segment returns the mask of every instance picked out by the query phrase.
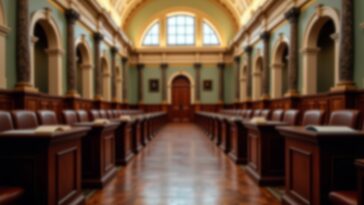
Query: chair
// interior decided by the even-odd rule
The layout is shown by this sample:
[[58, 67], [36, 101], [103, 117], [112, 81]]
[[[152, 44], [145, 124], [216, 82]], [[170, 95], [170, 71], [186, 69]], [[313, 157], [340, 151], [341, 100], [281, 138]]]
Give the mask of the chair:
[[21, 200], [25, 190], [19, 187], [0, 187], [0, 204], [3, 205], [14, 205], [23, 204]]
[[9, 112], [0, 111], [0, 132], [4, 132], [5, 131], [14, 129], [14, 128], [11, 116]]
[[264, 109], [266, 110], [262, 110], [261, 115], [261, 117], [263, 117], [268, 120], [270, 119], [271, 115], [271, 111], [268, 109]]
[[40, 125], [55, 125], [59, 124], [55, 112], [47, 110], [41, 110], [37, 112], [38, 120]]
[[107, 113], [107, 117], [110, 119], [111, 119], [115, 118], [114, 114], [112, 110], [107, 110], [106, 113]]
[[100, 113], [98, 110], [91, 110], [90, 113], [90, 117], [92, 121], [97, 119], [100, 118], [101, 118]]
[[73, 125], [77, 123], [78, 121], [76, 112], [73, 110], [64, 110], [62, 113], [63, 119], [65, 123], [69, 125]]
[[329, 125], [338, 126], [346, 126], [350, 127], [354, 129], [357, 128], [358, 124], [358, 121], [359, 111], [355, 110], [338, 110], [340, 111], [335, 111], [331, 113], [330, 119], [329, 121]]
[[254, 111], [253, 116], [254, 117], [259, 117], [260, 116], [262, 111], [259, 109], [258, 109]]
[[246, 110], [245, 116], [244, 117], [245, 119], [249, 119], [252, 118], [253, 112], [252, 110]]
[[302, 124], [303, 126], [312, 125], [322, 125], [324, 124], [325, 116], [325, 111], [319, 110], [310, 110], [305, 112], [303, 117]]
[[105, 110], [100, 110], [99, 113], [101, 118], [108, 118], [107, 114]]
[[283, 122], [284, 122], [290, 125], [291, 126], [298, 125], [299, 123], [299, 116], [300, 112], [297, 110], [289, 110], [285, 111], [283, 118]]
[[79, 110], [77, 111], [76, 112], [78, 121], [81, 122], [87, 122], [91, 121], [89, 119], [88, 113], [84, 110]]
[[38, 127], [38, 123], [36, 115], [33, 111], [16, 110], [18, 111], [12, 111], [12, 115], [14, 122], [15, 128], [18, 129], [33, 129], [37, 127]]
[[276, 110], [274, 110], [272, 114], [271, 120], [274, 121], [282, 121], [283, 117], [284, 111], [280, 109]]

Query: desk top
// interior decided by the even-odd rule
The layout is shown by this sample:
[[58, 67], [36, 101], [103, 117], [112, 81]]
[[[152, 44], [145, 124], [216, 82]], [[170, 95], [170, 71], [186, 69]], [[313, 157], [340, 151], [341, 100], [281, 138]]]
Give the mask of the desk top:
[[293, 138], [314, 142], [321, 141], [338, 140], [342, 139], [343, 140], [348, 140], [359, 139], [364, 140], [364, 132], [360, 131], [356, 132], [338, 133], [333, 133], [321, 132], [323, 133], [312, 131], [306, 130], [305, 127], [299, 126], [286, 126], [282, 127], [277, 128], [280, 133], [285, 137], [289, 138]]
[[50, 140], [63, 139], [71, 137], [73, 138], [76, 137], [82, 137], [86, 135], [86, 133], [91, 129], [84, 127], [72, 127], [72, 130], [54, 132], [52, 133], [37, 133], [36, 134], [35, 129], [23, 130], [11, 130], [0, 133], [0, 140], [19, 139], [41, 139]]

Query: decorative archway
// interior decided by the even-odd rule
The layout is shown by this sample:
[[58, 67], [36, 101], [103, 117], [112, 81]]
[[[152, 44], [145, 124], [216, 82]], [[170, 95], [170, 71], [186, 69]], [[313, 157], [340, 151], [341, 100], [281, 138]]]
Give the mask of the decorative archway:
[[34, 36], [34, 32], [37, 25], [40, 25], [46, 33], [48, 46], [46, 52], [48, 59], [48, 79], [52, 79], [52, 81], [48, 83], [48, 93], [54, 95], [63, 95], [63, 74], [62, 70], [63, 66], [63, 57], [64, 51], [62, 47], [61, 35], [59, 29], [55, 20], [52, 15], [51, 10], [47, 8], [33, 13], [32, 15], [30, 24], [31, 48], [30, 54], [31, 58], [31, 82], [33, 86], [35, 83], [35, 46], [39, 39]]
[[254, 61], [254, 67], [252, 74], [252, 91], [253, 89], [252, 96], [253, 94], [252, 99], [255, 100], [259, 100], [262, 96], [262, 81], [263, 63], [263, 58], [261, 54], [258, 54]]
[[93, 99], [94, 97], [94, 82], [93, 84], [94, 75], [92, 61], [93, 63], [92, 56], [92, 52], [90, 47], [86, 39], [85, 35], [83, 35], [78, 39], [76, 41], [76, 51], [78, 59], [77, 58], [78, 74], [78, 89], [81, 94], [82, 97], [89, 99]]
[[0, 88], [5, 88], [7, 87], [6, 68], [6, 53], [5, 55], [6, 49], [6, 38], [8, 34], [10, 29], [7, 26], [7, 22], [6, 17], [3, 6], [3, 2], [1, 0], [0, 3]]
[[180, 72], [176, 72], [169, 77], [168, 82], [168, 104], [172, 104], [172, 86], [174, 79], [180, 76], [183, 76], [189, 79], [191, 87], [191, 104], [195, 104], [195, 82], [193, 77], [187, 72], [183, 71], [178, 71]]
[[[288, 86], [288, 77], [286, 73], [288, 72], [287, 65], [285, 65], [285, 63], [284, 59], [288, 53], [289, 45], [289, 41], [285, 36], [281, 35], [279, 39], [275, 44], [273, 50], [273, 56], [271, 69], [272, 73], [271, 78], [271, 94], [272, 98], [278, 98], [282, 97], [287, 90], [283, 89]], [[285, 60], [288, 62], [288, 59]]]
[[317, 45], [317, 41], [319, 37], [321, 29], [328, 21], [332, 21], [334, 25], [336, 31], [331, 37], [334, 41], [334, 46], [335, 50], [334, 59], [335, 60], [334, 65], [334, 81], [336, 85], [339, 81], [339, 50], [340, 44], [339, 39], [340, 17], [336, 10], [329, 7], [323, 6], [317, 8], [316, 12], [312, 15], [306, 28], [304, 35], [303, 47], [302, 51], [303, 57], [303, 87], [302, 94], [313, 94], [317, 93], [317, 68], [318, 70], [317, 62], [318, 56], [320, 49]]
[[102, 78], [102, 91], [103, 99], [107, 101], [111, 101], [111, 70], [109, 61], [105, 53], [104, 54], [101, 58], [101, 62]]

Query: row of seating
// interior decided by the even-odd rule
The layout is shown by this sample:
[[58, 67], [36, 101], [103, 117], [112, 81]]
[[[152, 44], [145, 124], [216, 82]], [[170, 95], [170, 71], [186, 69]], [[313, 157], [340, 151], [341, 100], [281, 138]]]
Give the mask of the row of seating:
[[[73, 204], [84, 200], [80, 188], [100, 188], [116, 174], [116, 165], [126, 164], [138, 151], [131, 148], [144, 146], [165, 123], [165, 113], [144, 113], [140, 111], [110, 110], [64, 110], [59, 118], [54, 111], [44, 110], [34, 111], [17, 110], [10, 112], [0, 111], [0, 162], [3, 166], [0, 170], [0, 204]], [[38, 135], [33, 131], [40, 126], [51, 126], [65, 124], [72, 126], [70, 131], [51, 133], [47, 135]], [[22, 157], [40, 160], [35, 166], [28, 166]], [[106, 119], [102, 124], [94, 124], [95, 120]], [[54, 184], [54, 189], [41, 182], [45, 180], [50, 184]], [[32, 176], [42, 176], [45, 173], [44, 179], [36, 179]], [[59, 170], [67, 170], [65, 175]], [[63, 159], [62, 155], [69, 156]], [[76, 188], [70, 185], [75, 183]], [[42, 160], [48, 158], [49, 162]], [[24, 170], [18, 169], [24, 166]], [[43, 140], [48, 141], [45, 145]], [[44, 147], [47, 151], [42, 151]], [[48, 167], [45, 172], [44, 167]], [[45, 195], [41, 192], [48, 193]]]
[[[201, 112], [196, 114], [197, 121], [215, 143], [221, 147], [235, 162], [247, 165], [247, 171], [260, 185], [275, 185], [286, 184], [286, 189], [283, 199], [283, 204], [299, 204], [303, 203], [316, 204], [346, 204], [350, 205], [363, 204], [363, 178], [363, 162], [359, 160], [355, 163], [359, 170], [359, 180], [354, 180], [356, 171], [354, 165], [355, 159], [364, 157], [362, 146], [364, 142], [364, 135], [362, 131], [364, 124], [360, 127], [360, 112], [356, 110], [340, 110], [327, 113], [321, 110], [310, 110], [303, 112], [296, 110], [259, 110], [249, 110], [223, 110], [219, 113]], [[358, 131], [354, 133], [311, 133], [304, 128], [309, 125], [349, 127]], [[325, 158], [325, 161], [313, 162], [318, 167], [308, 164], [305, 171], [296, 169], [311, 160], [315, 159], [316, 155], [320, 158]], [[350, 177], [341, 184], [332, 178], [341, 176]], [[260, 118], [267, 119], [267, 122], [254, 123], [252, 119]], [[335, 164], [344, 162], [353, 166], [343, 168]], [[308, 158], [296, 157], [303, 153], [311, 153]], [[349, 190], [354, 188], [359, 185], [358, 191]], [[298, 170], [289, 173], [285, 173], [286, 170]], [[347, 191], [335, 191], [342, 188]], [[300, 150], [293, 155], [294, 150]], [[315, 149], [321, 151], [313, 153]], [[321, 173], [324, 169], [327, 173]], [[306, 195], [310, 192], [314, 195]]]

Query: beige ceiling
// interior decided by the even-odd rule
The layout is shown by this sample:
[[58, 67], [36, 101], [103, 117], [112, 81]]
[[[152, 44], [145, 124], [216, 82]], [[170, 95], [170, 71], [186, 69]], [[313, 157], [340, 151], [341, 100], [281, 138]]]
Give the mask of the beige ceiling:
[[[247, 22], [250, 18], [257, 8], [261, 6], [261, 5], [268, 0], [195, 0], [198, 1], [217, 1], [226, 8], [238, 24], [239, 26]], [[115, 20], [119, 22], [120, 25], [123, 26], [127, 19], [133, 12], [137, 7], [148, 1], [154, 1], [152, 0], [97, 0], [112, 16]]]

